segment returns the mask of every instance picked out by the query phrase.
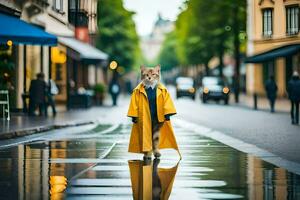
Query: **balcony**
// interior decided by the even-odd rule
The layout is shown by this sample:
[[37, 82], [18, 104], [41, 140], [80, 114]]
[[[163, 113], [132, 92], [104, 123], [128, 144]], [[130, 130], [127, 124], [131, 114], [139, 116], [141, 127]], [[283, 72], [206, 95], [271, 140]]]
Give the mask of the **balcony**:
[[45, 8], [45, 7], [49, 6], [49, 2], [48, 1], [50, 0], [26, 0], [28, 1], [20, 0], [15, 0], [14, 2], [19, 6], [23, 6], [27, 3], [30, 2]]
[[76, 27], [88, 27], [88, 17], [87, 12], [81, 9], [77, 10], [77, 11], [76, 13], [76, 9], [69, 9], [69, 22]]
[[26, 10], [29, 17], [31, 17], [33, 16], [41, 13], [45, 11], [43, 10], [49, 6], [48, 0], [35, 0], [21, 1], [19, 0], [15, 2], [17, 3], [17, 4], [24, 8], [24, 10]]

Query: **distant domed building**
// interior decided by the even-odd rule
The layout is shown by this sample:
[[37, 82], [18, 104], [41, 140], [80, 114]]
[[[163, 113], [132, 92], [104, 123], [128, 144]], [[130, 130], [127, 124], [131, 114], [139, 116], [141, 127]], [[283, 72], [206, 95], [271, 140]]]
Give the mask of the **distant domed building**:
[[160, 51], [160, 49], [167, 33], [171, 32], [174, 28], [174, 25], [172, 21], [165, 19], [162, 18], [161, 14], [158, 14], [158, 17], [155, 23], [151, 34], [147, 36], [142, 37], [141, 40], [141, 48], [143, 52], [145, 58], [149, 61], [151, 61], [155, 59], [158, 55]]

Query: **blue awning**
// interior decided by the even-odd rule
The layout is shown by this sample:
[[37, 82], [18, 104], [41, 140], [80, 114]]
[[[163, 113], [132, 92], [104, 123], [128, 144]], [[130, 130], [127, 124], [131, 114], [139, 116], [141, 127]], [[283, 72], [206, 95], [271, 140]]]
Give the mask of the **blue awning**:
[[287, 45], [276, 48], [262, 53], [258, 54], [245, 58], [244, 62], [247, 63], [261, 63], [273, 60], [280, 57], [284, 57], [291, 56], [299, 52], [300, 52], [300, 44], [289, 44], [291, 45]]
[[58, 45], [57, 44], [57, 37], [54, 35], [48, 33], [37, 27], [15, 17], [7, 15], [0, 13], [0, 43], [7, 43], [8, 40], [10, 40], [15, 44], [43, 45], [52, 46]]

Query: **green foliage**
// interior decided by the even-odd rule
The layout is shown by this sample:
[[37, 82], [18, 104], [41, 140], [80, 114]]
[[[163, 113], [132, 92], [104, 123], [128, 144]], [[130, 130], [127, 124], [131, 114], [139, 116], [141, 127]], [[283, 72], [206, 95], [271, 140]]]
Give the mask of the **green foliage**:
[[0, 89], [7, 90], [9, 90], [10, 97], [10, 106], [11, 108], [15, 108], [16, 106], [16, 89], [15, 91], [16, 85], [16, 71], [15, 73], [16, 68], [14, 60], [14, 56], [12, 56], [12, 49], [7, 48], [3, 48], [2, 44], [1, 46], [0, 44]]
[[13, 84], [15, 77], [13, 76], [14, 74], [15, 69], [15, 65], [13, 61], [12, 56], [7, 53], [7, 51], [1, 51], [0, 54], [0, 88], [5, 89], [7, 89], [8, 85], [9, 85]]
[[134, 22], [132, 18], [134, 13], [126, 10], [123, 6], [122, 0], [100, 0], [98, 4], [98, 22], [99, 32], [97, 40], [97, 47], [101, 49], [105, 52], [109, 54], [111, 61], [116, 60], [120, 66], [124, 67], [127, 72], [134, 67], [138, 63], [141, 56], [141, 52], [139, 46], [139, 39], [136, 31]]
[[[224, 53], [232, 53], [234, 46], [234, 38], [239, 36], [241, 34], [245, 33], [246, 25], [246, 0], [228, 0], [224, 1], [216, 0], [212, 0], [208, 1], [204, 0], [189, 0], [184, 3], [182, 7], [182, 11], [179, 15], [175, 23], [176, 26], [173, 40], [176, 44], [172, 44], [175, 49], [179, 64], [185, 66], [193, 64], [203, 64], [207, 65], [210, 59], [214, 56], [222, 57]], [[170, 42], [165, 42], [161, 54], [166, 53], [164, 50], [170, 48]], [[241, 41], [242, 45], [245, 45], [245, 40]], [[163, 59], [163, 54], [159, 56]]]
[[176, 54], [176, 46], [177, 44], [175, 32], [172, 32], [168, 34], [164, 42], [160, 53], [158, 59], [158, 63], [160, 63], [163, 71], [171, 69], [174, 67], [178, 66], [179, 64], [178, 58]]
[[99, 83], [95, 85], [94, 88], [95, 93], [97, 93], [101, 94], [105, 93], [106, 89], [106, 88], [105, 84]]
[[[175, 23], [176, 27], [175, 32], [177, 39], [177, 41], [176, 52], [181, 65], [186, 65], [189, 63], [188, 60], [188, 54], [187, 52], [189, 48], [188, 47], [187, 41], [189, 28], [191, 25], [192, 24], [189, 24], [194, 22], [189, 20], [190, 19], [192, 19], [192, 13], [187, 9], [183, 11], [179, 14], [179, 15], [176, 22]], [[188, 21], [191, 23], [187, 23]]]

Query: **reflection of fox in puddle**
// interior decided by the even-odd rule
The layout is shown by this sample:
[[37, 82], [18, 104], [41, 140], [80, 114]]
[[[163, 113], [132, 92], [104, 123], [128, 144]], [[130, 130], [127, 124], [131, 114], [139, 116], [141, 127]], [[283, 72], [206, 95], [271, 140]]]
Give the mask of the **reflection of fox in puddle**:
[[160, 196], [162, 191], [160, 177], [159, 179], [158, 172], [157, 168], [160, 161], [159, 159], [154, 159], [153, 164], [152, 181], [152, 199], [155, 200], [160, 200]]
[[143, 161], [141, 160], [132, 160], [128, 161], [129, 166], [130, 170], [131, 181], [132, 185], [133, 197], [134, 200], [166, 200], [169, 198], [172, 188], [176, 173], [177, 172], [178, 164], [174, 167], [170, 168], [158, 168], [160, 160], [158, 159], [154, 159], [152, 164], [152, 161], [147, 159]]

